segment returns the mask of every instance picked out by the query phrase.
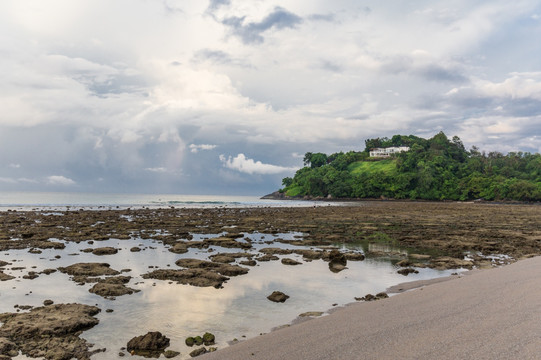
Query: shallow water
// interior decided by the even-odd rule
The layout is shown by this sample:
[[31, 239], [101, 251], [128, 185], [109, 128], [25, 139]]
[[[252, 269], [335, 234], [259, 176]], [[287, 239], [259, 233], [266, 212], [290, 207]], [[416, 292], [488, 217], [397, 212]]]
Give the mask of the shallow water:
[[[67, 242], [64, 250], [43, 250], [42, 254], [32, 254], [25, 250], [0, 252], [0, 260], [12, 262], [4, 272], [18, 278], [0, 283], [0, 312], [14, 312], [14, 304], [41, 306], [44, 300], [50, 299], [57, 303], [75, 302], [98, 306], [102, 311], [98, 316], [100, 324], [83, 333], [82, 337], [96, 344], [95, 348], [107, 348], [107, 352], [94, 355], [94, 359], [120, 359], [119, 353], [132, 337], [144, 334], [149, 331], [160, 331], [172, 340], [169, 349], [179, 351], [183, 354], [176, 359], [187, 359], [192, 349], [184, 345], [185, 337], [201, 335], [207, 331], [215, 334], [218, 348], [224, 347], [233, 339], [243, 340], [269, 331], [275, 327], [289, 323], [302, 313], [309, 311], [326, 311], [332, 308], [354, 302], [354, 298], [383, 291], [388, 287], [406, 281], [426, 279], [450, 275], [451, 271], [438, 271], [430, 269], [418, 269], [420, 274], [412, 274], [407, 277], [398, 274], [389, 259], [368, 259], [358, 262], [348, 261], [347, 269], [338, 273], [329, 272], [328, 264], [320, 259], [305, 263], [300, 256], [294, 254], [280, 257], [289, 257], [302, 262], [302, 265], [292, 266], [283, 265], [280, 261], [260, 262], [245, 275], [233, 277], [221, 289], [196, 287], [157, 280], [142, 279], [141, 275], [154, 269], [148, 267], [177, 268], [174, 262], [180, 258], [206, 258], [210, 255], [221, 252], [238, 252], [238, 249], [227, 249], [214, 246], [212, 252], [192, 248], [188, 253], [180, 255], [169, 252], [164, 245], [156, 241], [139, 239], [123, 240], [112, 239], [107, 241], [83, 242], [78, 244]], [[107, 262], [115, 270], [132, 269], [125, 274], [133, 277], [127, 285], [142, 292], [118, 297], [113, 301], [87, 292], [93, 284], [77, 285], [65, 274], [58, 272], [48, 275], [42, 274], [34, 280], [21, 279], [29, 271], [39, 272], [45, 269], [69, 265], [80, 262]], [[266, 234], [247, 234], [253, 241], [252, 254], [264, 247], [294, 247], [283, 243], [264, 243], [279, 238], [291, 240], [300, 233], [270, 235]], [[122, 249], [115, 255], [101, 256], [80, 252], [86, 248], [93, 248], [111, 246]], [[275, 290], [282, 291], [291, 297], [284, 303], [274, 303], [265, 298]], [[145, 247], [142, 252], [129, 252], [132, 246]], [[212, 237], [217, 234], [194, 235], [194, 239]], [[22, 270], [11, 270], [20, 266], [27, 267]], [[113, 309], [113, 313], [106, 313], [105, 309]]]

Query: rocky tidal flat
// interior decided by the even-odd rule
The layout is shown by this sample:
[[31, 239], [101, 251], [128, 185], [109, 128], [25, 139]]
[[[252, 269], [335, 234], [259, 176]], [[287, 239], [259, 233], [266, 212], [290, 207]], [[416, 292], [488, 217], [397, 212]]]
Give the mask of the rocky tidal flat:
[[[481, 203], [445, 203], [380, 201], [319, 207], [289, 208], [142, 209], [134, 210], [0, 211], [0, 359], [25, 356], [52, 359], [116, 359], [131, 353], [126, 348], [130, 339], [150, 331], [159, 331], [170, 339], [169, 347], [158, 352], [181, 358], [190, 358], [190, 353], [205, 353], [184, 344], [190, 334], [215, 333], [217, 349], [244, 337], [252, 337], [295, 319], [300, 314], [322, 314], [335, 305], [343, 305], [357, 300], [368, 301], [371, 292], [384, 299], [383, 290], [400, 282], [443, 276], [466, 269], [497, 266], [541, 253], [541, 207], [537, 205], [505, 205]], [[270, 301], [266, 296], [281, 291], [288, 298]]]

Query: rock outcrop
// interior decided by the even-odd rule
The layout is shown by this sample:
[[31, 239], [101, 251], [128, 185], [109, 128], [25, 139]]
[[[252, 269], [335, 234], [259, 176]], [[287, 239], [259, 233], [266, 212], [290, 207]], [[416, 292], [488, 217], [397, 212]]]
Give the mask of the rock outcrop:
[[11, 351], [19, 351], [30, 357], [42, 357], [46, 359], [65, 360], [75, 358], [81, 360], [88, 360], [92, 354], [102, 351], [101, 349], [90, 351], [91, 344], [79, 337], [82, 331], [89, 329], [98, 324], [99, 320], [93, 316], [101, 310], [91, 305], [75, 304], [59, 304], [35, 308], [26, 313], [6, 313], [0, 314], [0, 322], [4, 322], [0, 330], [0, 342], [0, 346]]

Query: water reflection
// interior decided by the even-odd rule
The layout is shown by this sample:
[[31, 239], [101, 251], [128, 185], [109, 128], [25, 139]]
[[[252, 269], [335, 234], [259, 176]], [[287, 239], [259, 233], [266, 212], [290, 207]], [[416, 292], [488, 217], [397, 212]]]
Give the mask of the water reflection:
[[[0, 260], [9, 261], [13, 264], [6, 267], [5, 272], [18, 278], [0, 283], [0, 312], [13, 312], [15, 304], [40, 306], [46, 298], [58, 303], [76, 302], [99, 306], [103, 310], [98, 316], [100, 323], [94, 328], [83, 333], [83, 337], [100, 347], [107, 347], [107, 352], [96, 355], [96, 359], [120, 359], [119, 352], [132, 337], [144, 334], [149, 331], [160, 331], [171, 339], [170, 349], [182, 352], [181, 359], [186, 359], [192, 349], [185, 346], [184, 339], [189, 336], [201, 335], [207, 331], [215, 333], [218, 347], [225, 347], [229, 341], [257, 336], [276, 327], [290, 322], [300, 314], [309, 311], [328, 311], [334, 304], [341, 305], [353, 302], [354, 298], [383, 291], [388, 287], [409, 280], [419, 280], [449, 275], [451, 271], [437, 271], [429, 269], [418, 269], [419, 273], [405, 277], [396, 273], [396, 268], [387, 260], [373, 258], [358, 262], [348, 260], [346, 269], [337, 273], [329, 272], [328, 263], [321, 260], [304, 262], [301, 256], [293, 254], [287, 256], [303, 263], [301, 265], [285, 266], [280, 261], [262, 262], [251, 268], [248, 274], [231, 278], [222, 289], [202, 288], [156, 280], [144, 280], [140, 276], [155, 267], [176, 269], [175, 261], [182, 257], [207, 259], [209, 255], [219, 252], [238, 252], [238, 249], [227, 249], [214, 246], [213, 251], [194, 249], [183, 255], [171, 253], [160, 243], [148, 240], [101, 240], [93, 243], [67, 243], [64, 250], [44, 250], [42, 254], [31, 254], [24, 250], [0, 253]], [[78, 262], [108, 262], [115, 270], [132, 269], [125, 274], [133, 276], [128, 286], [142, 291], [134, 294], [122, 296], [112, 301], [87, 292], [92, 284], [80, 286], [69, 280], [69, 276], [58, 272], [48, 275], [42, 274], [34, 280], [26, 280], [21, 277], [31, 270], [39, 272], [45, 269], [71, 265]], [[300, 234], [251, 234], [255, 251], [264, 247], [293, 247], [283, 243], [266, 243], [279, 238], [290, 241]], [[110, 246], [121, 249], [116, 255], [102, 256], [81, 252], [82, 248]], [[271, 303], [266, 297], [276, 289], [291, 296], [285, 303]], [[369, 251], [397, 251], [397, 249], [374, 243]], [[136, 246], [143, 248], [142, 252], [131, 252], [130, 248]], [[13, 270], [13, 267], [27, 267], [21, 270]], [[196, 237], [211, 237], [219, 234]], [[105, 309], [113, 309], [109, 314]]]
[[407, 256], [408, 252], [405, 250], [397, 247], [390, 244], [374, 243], [369, 243], [368, 246], [368, 252], [371, 253], [383, 253], [396, 256], [396, 255], [401, 256]]

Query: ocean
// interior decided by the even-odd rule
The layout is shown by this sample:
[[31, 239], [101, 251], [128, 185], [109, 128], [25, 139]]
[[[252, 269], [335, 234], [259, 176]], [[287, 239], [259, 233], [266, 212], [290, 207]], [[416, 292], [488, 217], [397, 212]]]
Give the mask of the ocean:
[[264, 200], [257, 196], [207, 195], [150, 194], [120, 194], [98, 193], [56, 192], [0, 192], [0, 211], [13, 210], [30, 210], [36, 208], [54, 209], [67, 208], [96, 208], [100, 209], [107, 208], [161, 208], [172, 207], [199, 208], [226, 207], [292, 207], [322, 205], [329, 205], [331, 202], [318, 202], [295, 200]]

